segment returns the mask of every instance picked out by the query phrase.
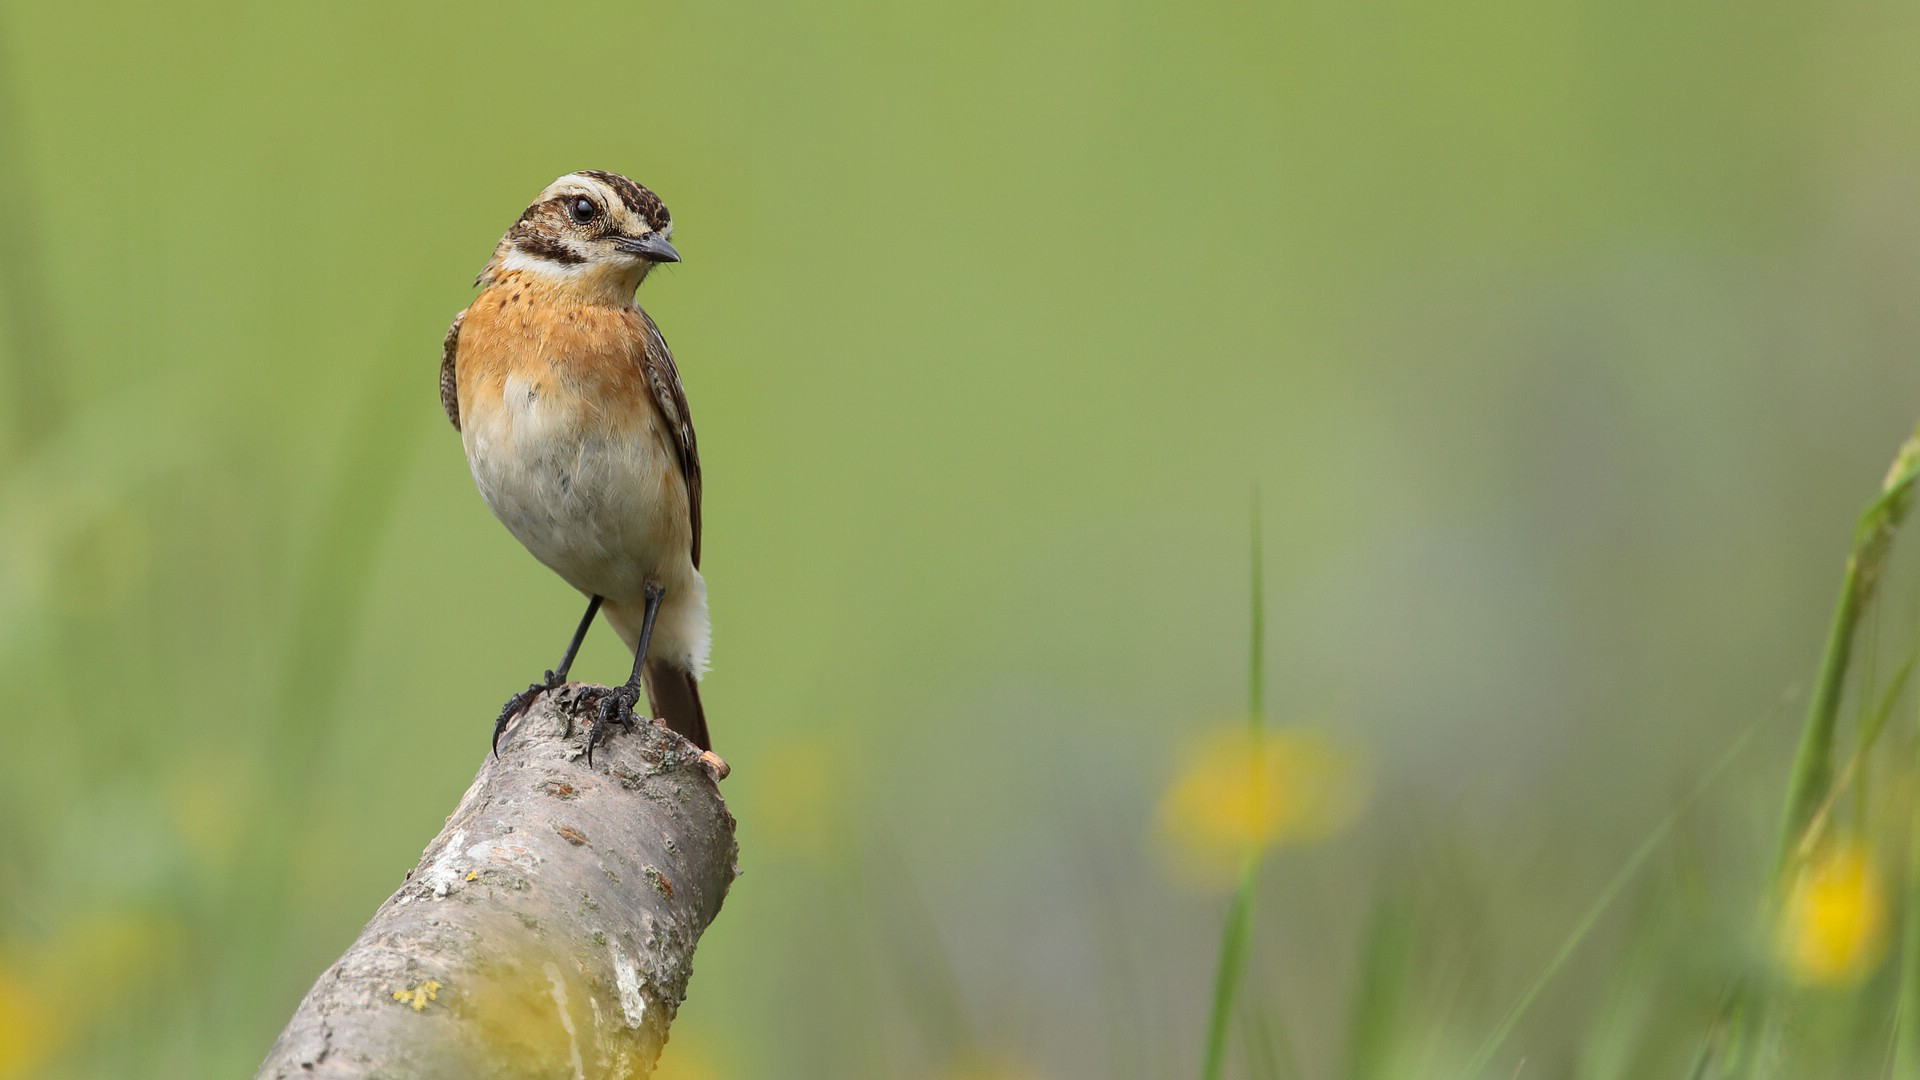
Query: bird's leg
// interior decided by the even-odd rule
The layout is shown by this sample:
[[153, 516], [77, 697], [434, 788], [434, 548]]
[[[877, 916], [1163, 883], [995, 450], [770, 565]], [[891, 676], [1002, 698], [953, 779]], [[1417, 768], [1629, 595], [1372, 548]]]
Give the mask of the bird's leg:
[[601, 700], [595, 722], [587, 742], [587, 760], [590, 767], [593, 748], [609, 736], [613, 725], [617, 724], [631, 730], [634, 724], [633, 712], [643, 692], [643, 673], [649, 650], [651, 634], [665, 590], [656, 584], [647, 584], [644, 590], [645, 604], [641, 630], [636, 649], [634, 663], [629, 680], [620, 687], [613, 688]]
[[596, 595], [591, 597], [585, 613], [571, 639], [557, 669], [545, 671], [543, 681], [529, 685], [528, 689], [513, 696], [503, 708], [496, 721], [493, 737], [493, 746], [496, 756], [498, 742], [505, 727], [534, 703], [541, 695], [564, 684], [577, 653], [603, 601], [602, 597]]

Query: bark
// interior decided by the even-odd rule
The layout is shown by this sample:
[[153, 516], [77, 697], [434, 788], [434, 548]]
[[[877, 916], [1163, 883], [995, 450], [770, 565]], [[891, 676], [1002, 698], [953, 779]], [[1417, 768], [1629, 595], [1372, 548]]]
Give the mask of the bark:
[[[379, 908], [352, 946], [311, 988], [258, 1071], [261, 1078], [387, 1077], [391, 1078], [644, 1077], [651, 1074], [687, 986], [697, 940], [717, 913], [737, 870], [733, 820], [692, 743], [652, 723], [597, 746], [591, 770], [581, 753], [592, 697], [574, 684], [548, 695], [510, 729], [401, 888]], [[571, 739], [564, 734], [575, 708], [581, 710]]]

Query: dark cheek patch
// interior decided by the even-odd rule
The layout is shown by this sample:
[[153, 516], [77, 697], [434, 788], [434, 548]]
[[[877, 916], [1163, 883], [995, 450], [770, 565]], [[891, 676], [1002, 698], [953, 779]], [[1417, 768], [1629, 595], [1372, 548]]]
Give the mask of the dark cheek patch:
[[534, 233], [516, 237], [514, 243], [516, 249], [532, 257], [565, 265], [574, 265], [583, 263], [585, 259], [554, 237]]

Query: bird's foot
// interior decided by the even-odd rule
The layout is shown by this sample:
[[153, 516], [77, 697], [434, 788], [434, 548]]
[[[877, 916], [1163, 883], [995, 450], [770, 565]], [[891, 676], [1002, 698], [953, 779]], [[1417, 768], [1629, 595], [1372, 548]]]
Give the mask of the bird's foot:
[[524, 691], [516, 694], [508, 700], [496, 720], [492, 741], [493, 752], [497, 756], [498, 746], [501, 736], [507, 726], [531, 707], [542, 695], [563, 685], [563, 677], [552, 670], [544, 672], [543, 680], [532, 684]]
[[633, 683], [607, 689], [602, 695], [587, 740], [586, 750], [587, 764], [591, 768], [593, 749], [610, 736], [615, 725], [631, 732], [635, 725], [634, 709], [641, 696], [641, 688]]

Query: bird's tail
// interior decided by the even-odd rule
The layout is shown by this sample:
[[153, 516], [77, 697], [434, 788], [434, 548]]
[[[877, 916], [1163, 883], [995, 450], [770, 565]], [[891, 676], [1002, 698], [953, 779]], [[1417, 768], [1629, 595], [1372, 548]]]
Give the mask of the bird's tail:
[[643, 676], [648, 699], [654, 713], [663, 720], [670, 729], [686, 737], [702, 750], [712, 749], [696, 679], [692, 672], [663, 660], [649, 658], [644, 667]]

